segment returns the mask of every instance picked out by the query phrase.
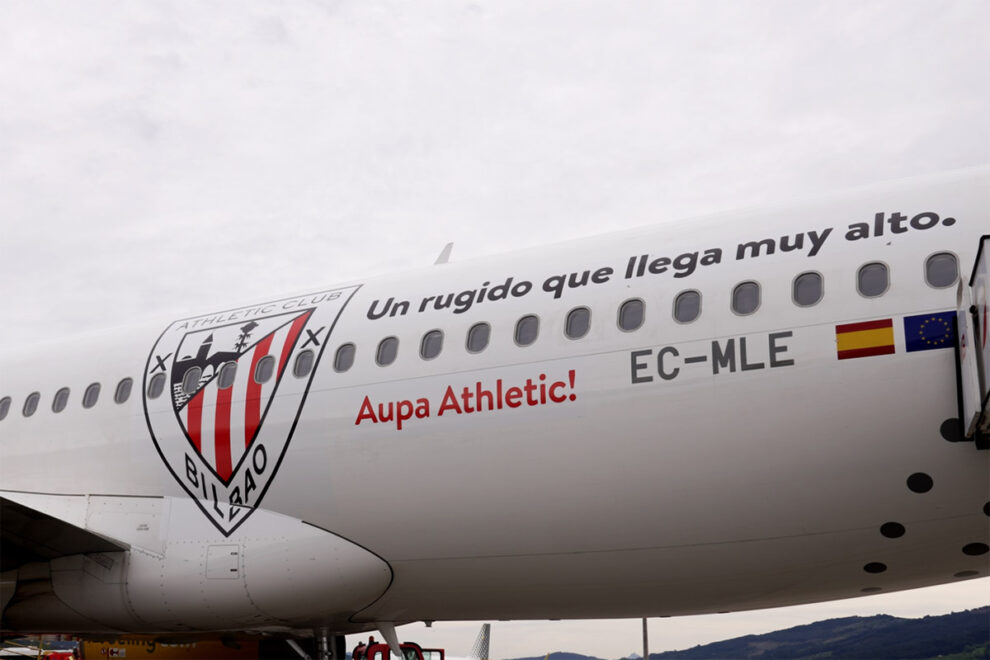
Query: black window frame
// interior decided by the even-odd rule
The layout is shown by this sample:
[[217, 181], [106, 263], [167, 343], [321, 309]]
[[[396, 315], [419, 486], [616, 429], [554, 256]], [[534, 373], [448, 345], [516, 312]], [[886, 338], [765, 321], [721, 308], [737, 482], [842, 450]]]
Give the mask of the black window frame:
[[[269, 382], [275, 376], [276, 366], [276, 360], [273, 355], [269, 354], [260, 358], [257, 362], [251, 376], [255, 383], [259, 385], [263, 385]], [[266, 377], [262, 379], [261, 376], [266, 369], [268, 365], [272, 365], [270, 371]]]
[[[958, 256], [952, 252], [944, 250], [930, 254], [925, 260], [923, 268], [925, 281], [928, 286], [935, 289], [946, 289], [955, 286], [960, 279], [959, 261]], [[952, 281], [944, 285], [936, 285], [931, 281], [929, 267], [934, 258], [944, 256], [951, 257], [955, 268], [955, 275]]]
[[[443, 331], [437, 328], [435, 328], [423, 334], [420, 344], [419, 354], [421, 359], [426, 360], [432, 360], [437, 358], [443, 351], [444, 335]], [[428, 356], [426, 352], [428, 340], [439, 337], [439, 346], [435, 354]]]
[[[738, 316], [750, 316], [756, 313], [762, 307], [762, 289], [760, 283], [755, 280], [745, 280], [737, 284], [733, 287], [730, 299], [730, 308], [732, 312]], [[754, 308], [747, 312], [742, 312], [737, 309], [737, 294], [743, 286], [752, 285], [756, 291], [756, 304]]]
[[[292, 373], [295, 378], [305, 378], [309, 376], [315, 367], [315, 362], [316, 358], [315, 353], [312, 349], [304, 349], [297, 354], [293, 362], [293, 366]], [[300, 366], [303, 362], [304, 356], [309, 360], [304, 373], [300, 373]]]
[[[486, 322], [479, 322], [474, 324], [469, 328], [465, 338], [465, 347], [468, 353], [475, 354], [480, 353], [487, 349], [491, 339], [491, 325]], [[472, 349], [471, 345], [471, 341], [474, 331], [484, 328], [486, 333], [483, 345], [477, 349]]]
[[[197, 365], [193, 365], [186, 370], [182, 375], [181, 390], [185, 395], [193, 395], [196, 391], [203, 374], [203, 369]], [[195, 374], [195, 380], [189, 388], [187, 384]]]
[[[221, 365], [216, 375], [217, 385], [217, 389], [228, 389], [234, 386], [237, 377], [238, 363], [235, 361], [228, 361]], [[234, 372], [229, 384], [225, 384], [226, 374]]]
[[91, 409], [98, 403], [101, 391], [101, 386], [100, 382], [94, 382], [86, 387], [83, 394], [82, 405], [84, 409]]
[[[160, 372], [153, 375], [148, 381], [147, 388], [144, 395], [149, 399], [154, 400], [161, 396], [164, 392], [166, 385], [166, 375], [164, 372]], [[157, 386], [160, 382], [161, 386]]]
[[124, 404], [131, 396], [133, 388], [133, 379], [129, 377], [125, 377], [120, 380], [115, 388], [113, 400], [116, 404]]
[[57, 414], [65, 410], [68, 404], [69, 397], [71, 392], [69, 387], [63, 387], [58, 389], [53, 397], [51, 409], [53, 413]]
[[[891, 282], [891, 269], [887, 263], [879, 261], [872, 261], [864, 264], [856, 271], [856, 291], [861, 296], [869, 299], [882, 297], [890, 290]], [[868, 294], [863, 291], [862, 284], [862, 274], [869, 266], [878, 266], [882, 267], [885, 277], [885, 285], [883, 289], [877, 293], [873, 294]]]
[[22, 407], [22, 415], [26, 418], [32, 417], [37, 411], [41, 396], [40, 392], [36, 391], [29, 394], [26, 398], [23, 406]]
[[[344, 373], [350, 370], [354, 364], [356, 353], [356, 344], [352, 342], [347, 342], [338, 346], [334, 353], [333, 368], [336, 373]], [[341, 362], [343, 356], [349, 358], [345, 367], [341, 368]]]
[[[540, 331], [540, 317], [536, 314], [527, 314], [520, 317], [515, 323], [513, 333], [513, 340], [516, 345], [520, 347], [525, 347], [532, 346], [539, 339]], [[523, 343], [519, 341], [519, 335], [524, 321], [530, 320], [531, 319], [536, 323], [534, 336], [529, 342]]]
[[[376, 349], [375, 356], [375, 362], [378, 367], [386, 367], [394, 364], [398, 356], [399, 344], [399, 340], [397, 336], [392, 335], [384, 338], [380, 341]], [[385, 350], [387, 345], [395, 348], [391, 357], [388, 361], [382, 361], [382, 352]]]
[[[792, 282], [792, 301], [797, 307], [808, 308], [818, 305], [824, 298], [825, 288], [824, 276], [819, 271], [805, 271], [796, 275]], [[819, 286], [819, 294], [817, 298], [814, 302], [806, 303], [799, 302], [797, 294], [798, 290], [798, 283], [800, 279], [807, 276], [814, 276], [818, 278]]]
[[[619, 329], [624, 332], [634, 332], [642, 328], [645, 323], [646, 317], [646, 304], [644, 300], [640, 298], [629, 298], [621, 303], [618, 309], [617, 314], [616, 322]], [[640, 307], [640, 314], [639, 323], [633, 327], [626, 328], [622, 326], [623, 311], [629, 304], [638, 304]]]
[[[565, 337], [570, 340], [579, 340], [584, 338], [590, 333], [592, 317], [592, 313], [590, 308], [586, 306], [580, 306], [570, 309], [565, 317], [563, 332]], [[575, 316], [582, 312], [586, 313], [587, 317], [583, 332], [576, 335], [570, 333], [572, 320]]]
[[[703, 297], [701, 292], [696, 289], [686, 289], [681, 291], [674, 297], [672, 305], [672, 316], [676, 323], [684, 325], [692, 323], [699, 319], [703, 310]], [[692, 318], [685, 320], [678, 318], [678, 302], [691, 293], [697, 297], [697, 310], [695, 314]]]

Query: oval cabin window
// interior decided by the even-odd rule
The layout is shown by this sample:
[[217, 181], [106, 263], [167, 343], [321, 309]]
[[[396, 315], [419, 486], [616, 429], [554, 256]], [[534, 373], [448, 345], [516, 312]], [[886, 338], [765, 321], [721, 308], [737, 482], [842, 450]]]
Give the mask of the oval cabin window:
[[267, 355], [259, 360], [256, 366], [254, 376], [255, 381], [259, 384], [263, 384], [269, 381], [272, 377], [274, 373], [275, 359], [272, 355]]
[[578, 339], [583, 337], [588, 333], [590, 326], [590, 310], [581, 306], [570, 311], [567, 316], [565, 326], [565, 335], [571, 339]]
[[859, 293], [867, 297], [878, 297], [885, 293], [889, 284], [888, 267], [882, 263], [876, 262], [867, 264], [861, 267], [857, 275], [857, 285]]
[[927, 283], [931, 286], [937, 288], [945, 288], [954, 285], [958, 277], [958, 266], [956, 256], [950, 253], [938, 253], [929, 257], [926, 261], [925, 274]]
[[424, 335], [421, 342], [420, 353], [422, 358], [428, 360], [436, 357], [441, 353], [443, 342], [443, 333], [439, 330], [432, 330]]
[[315, 360], [315, 353], [311, 350], [307, 349], [298, 354], [294, 363], [293, 370], [293, 375], [297, 378], [303, 378], [309, 375], [313, 368]]
[[514, 334], [514, 340], [520, 346], [529, 346], [537, 339], [539, 328], [539, 319], [534, 315], [528, 315], [518, 319]]
[[152, 377], [148, 383], [147, 396], [150, 399], [156, 399], [163, 393], [165, 385], [166, 375], [163, 373], [157, 373]]
[[398, 341], [397, 337], [387, 337], [381, 341], [376, 352], [376, 363], [380, 366], [387, 366], [393, 363], [397, 357]]
[[40, 392], [33, 392], [26, 398], [22, 413], [24, 417], [31, 417], [36, 412], [40, 398]]
[[237, 369], [237, 363], [232, 361], [225, 363], [221, 368], [217, 379], [218, 389], [226, 389], [232, 387], [236, 379]]
[[732, 296], [732, 308], [735, 313], [742, 315], [748, 315], [754, 313], [758, 308], [760, 304], [760, 286], [755, 282], [750, 281], [741, 283], [734, 288]]
[[96, 405], [100, 395], [101, 387], [100, 383], [96, 382], [89, 385], [86, 389], [83, 396], [83, 407], [88, 409]]
[[700, 315], [701, 303], [701, 295], [698, 291], [690, 290], [680, 293], [676, 298], [674, 304], [674, 319], [680, 323], [688, 323], [694, 321]]
[[187, 370], [183, 376], [182, 385], [182, 392], [187, 395], [191, 395], [197, 391], [202, 374], [202, 369], [199, 367], [192, 367]]
[[57, 391], [53, 400], [52, 408], [53, 412], [58, 413], [64, 410], [68, 402], [70, 391], [66, 386]]
[[335, 353], [334, 362], [334, 370], [340, 373], [348, 371], [352, 366], [355, 358], [356, 348], [353, 343], [347, 343], [340, 346]]
[[619, 328], [625, 331], [632, 331], [637, 329], [643, 324], [645, 315], [645, 306], [643, 301], [638, 299], [631, 299], [624, 302], [620, 307], [618, 321]]
[[822, 277], [819, 273], [813, 272], [800, 274], [794, 281], [793, 286], [793, 298], [795, 303], [800, 306], [811, 306], [816, 304], [822, 299], [823, 293], [823, 282]]
[[466, 346], [468, 351], [472, 353], [477, 353], [483, 351], [487, 346], [489, 342], [491, 329], [490, 325], [486, 323], [477, 323], [470, 328], [468, 332]]
[[129, 398], [132, 390], [133, 382], [132, 378], [123, 378], [118, 384], [115, 391], [114, 398], [115, 403], [120, 404], [126, 402]]

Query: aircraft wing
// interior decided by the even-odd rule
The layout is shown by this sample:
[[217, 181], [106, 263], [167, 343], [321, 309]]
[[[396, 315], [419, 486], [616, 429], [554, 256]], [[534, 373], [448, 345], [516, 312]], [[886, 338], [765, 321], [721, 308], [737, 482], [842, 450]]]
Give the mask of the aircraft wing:
[[34, 509], [0, 497], [0, 572], [11, 570], [30, 562], [48, 561], [63, 556], [101, 552], [116, 552], [128, 550], [130, 546], [106, 538]]

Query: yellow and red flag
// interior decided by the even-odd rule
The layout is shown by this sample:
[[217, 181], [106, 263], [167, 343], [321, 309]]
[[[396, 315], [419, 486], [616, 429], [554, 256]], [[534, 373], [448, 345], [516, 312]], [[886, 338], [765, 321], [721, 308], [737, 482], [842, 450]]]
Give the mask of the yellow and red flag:
[[891, 318], [855, 323], [836, 325], [837, 356], [839, 360], [889, 354], [895, 353], [894, 333], [892, 319]]

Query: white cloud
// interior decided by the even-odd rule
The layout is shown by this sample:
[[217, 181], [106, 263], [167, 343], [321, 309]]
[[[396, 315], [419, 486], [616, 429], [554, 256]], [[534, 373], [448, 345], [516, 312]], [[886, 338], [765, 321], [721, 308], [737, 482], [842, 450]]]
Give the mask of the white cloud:
[[[0, 332], [10, 342], [104, 321], [89, 311], [96, 307], [112, 322], [148, 308], [204, 307], [220, 291], [235, 298], [428, 263], [447, 240], [456, 240], [458, 258], [718, 209], [990, 160], [987, 119], [985, 3], [720, 3], [499, 3], [434, 1], [409, 7], [396, 3], [238, 3], [236, 10], [196, 2], [147, 5], [6, 3], [0, 9], [0, 173], [0, 277], [19, 283], [6, 296], [15, 317]], [[85, 310], [55, 318], [50, 308]]]

